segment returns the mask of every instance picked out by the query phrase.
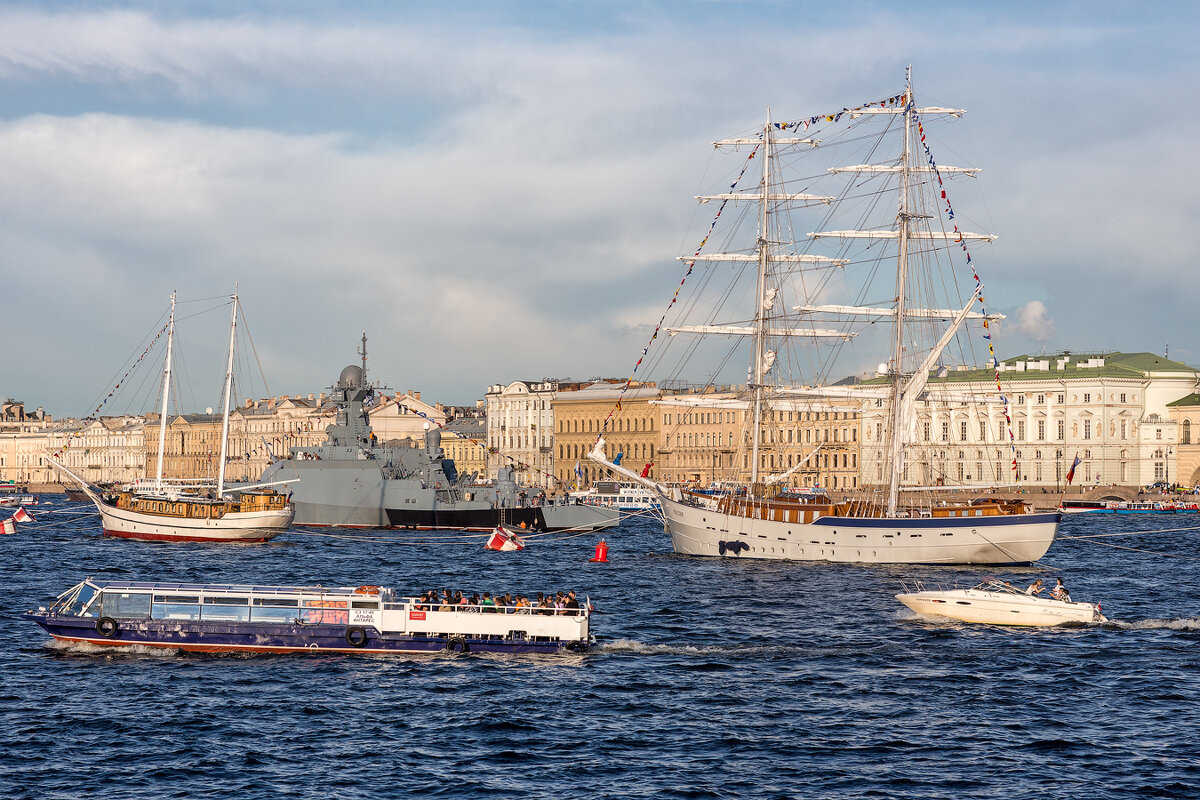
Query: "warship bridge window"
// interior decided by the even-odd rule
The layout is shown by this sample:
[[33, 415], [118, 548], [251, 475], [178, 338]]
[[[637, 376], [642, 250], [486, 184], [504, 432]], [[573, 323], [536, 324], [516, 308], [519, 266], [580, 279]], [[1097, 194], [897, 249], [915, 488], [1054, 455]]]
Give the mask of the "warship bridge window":
[[196, 620], [200, 619], [200, 598], [196, 596], [174, 595], [157, 595], [153, 596], [150, 616], [154, 619], [175, 619]]
[[99, 616], [106, 616], [116, 618], [145, 618], [150, 616], [151, 609], [150, 594], [146, 593], [113, 592], [107, 591], [102, 593], [96, 609]]

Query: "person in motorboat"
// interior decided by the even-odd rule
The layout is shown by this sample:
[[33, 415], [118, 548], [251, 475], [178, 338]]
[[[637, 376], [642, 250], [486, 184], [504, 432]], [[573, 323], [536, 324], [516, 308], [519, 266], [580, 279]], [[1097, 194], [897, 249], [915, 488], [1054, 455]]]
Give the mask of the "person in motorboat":
[[1050, 598], [1056, 600], [1064, 602], [1071, 602], [1070, 597], [1060, 576], [1057, 580], [1056, 585], [1051, 589]]
[[1026, 590], [1026, 594], [1033, 597], [1039, 596], [1043, 589], [1043, 581], [1039, 578], [1029, 585]]

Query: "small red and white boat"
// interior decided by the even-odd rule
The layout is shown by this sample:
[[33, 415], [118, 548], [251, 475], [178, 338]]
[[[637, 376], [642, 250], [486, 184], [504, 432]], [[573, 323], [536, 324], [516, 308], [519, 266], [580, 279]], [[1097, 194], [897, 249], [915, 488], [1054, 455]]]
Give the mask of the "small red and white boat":
[[485, 545], [486, 549], [501, 551], [516, 551], [525, 549], [524, 541], [517, 535], [507, 529], [502, 525], [497, 525], [489, 537]]

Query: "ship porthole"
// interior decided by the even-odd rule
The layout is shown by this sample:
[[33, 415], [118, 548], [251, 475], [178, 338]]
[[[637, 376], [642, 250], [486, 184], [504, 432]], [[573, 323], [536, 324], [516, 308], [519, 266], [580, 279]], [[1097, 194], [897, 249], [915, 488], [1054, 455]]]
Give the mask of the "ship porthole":
[[360, 627], [355, 626], [346, 628], [345, 639], [348, 644], [353, 647], [363, 647], [367, 642], [368, 637], [366, 631]]
[[95, 629], [102, 637], [109, 638], [116, 636], [120, 629], [118, 623], [112, 617], [100, 617], [95, 624]]

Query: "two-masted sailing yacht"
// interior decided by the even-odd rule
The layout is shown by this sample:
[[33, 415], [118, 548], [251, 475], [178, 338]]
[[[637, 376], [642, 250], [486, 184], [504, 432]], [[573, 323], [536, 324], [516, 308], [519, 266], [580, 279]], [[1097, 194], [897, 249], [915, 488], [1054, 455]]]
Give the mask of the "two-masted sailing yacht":
[[225, 385], [220, 456], [216, 484], [163, 478], [163, 473], [169, 393], [171, 378], [176, 296], [172, 292], [163, 378], [156, 473], [154, 478], [140, 481], [112, 492], [100, 492], [51, 458], [50, 463], [77, 480], [100, 513], [104, 536], [144, 540], [218, 542], [258, 542], [270, 540], [286, 530], [294, 517], [294, 508], [287, 496], [273, 489], [239, 488], [231, 491], [226, 485], [225, 478], [229, 432], [229, 417], [238, 305], [237, 289], [231, 297], [233, 307]]
[[[960, 109], [916, 106], [909, 81], [903, 94], [834, 113], [782, 122], [770, 119], [753, 135], [714, 142], [716, 148], [742, 153], [729, 190], [697, 198], [720, 206], [699, 250], [680, 259], [703, 274], [684, 279], [698, 293], [679, 297], [677, 308], [704, 323], [662, 327], [670, 335], [688, 339], [688, 357], [729, 338], [751, 352], [744, 390], [667, 396], [659, 401], [682, 413], [717, 408], [724, 418], [746, 420], [735, 460], [744, 488], [719, 496], [702, 495], [643, 478], [607, 458], [602, 437], [588, 457], [624, 477], [654, 488], [661, 497], [665, 526], [676, 552], [691, 555], [875, 563], [1002, 564], [1037, 560], [1053, 543], [1061, 516], [1056, 513], [1034, 513], [1028, 504], [989, 498], [984, 489], [1014, 483], [999, 465], [1010, 460], [1010, 436], [996, 432], [1011, 424], [1004, 394], [947, 390], [947, 362], [972, 358], [973, 347], [988, 347], [999, 315], [987, 314], [970, 246], [996, 237], [960, 231], [948, 189], [953, 177], [974, 176], [976, 170], [937, 165], [927, 122], [962, 116]], [[785, 440], [782, 421], [829, 414], [853, 408], [856, 425], [862, 421], [860, 477], [840, 501], [823, 492], [790, 491], [809, 458], [829, 458], [815, 442], [795, 463], [766, 454]], [[990, 441], [987, 461], [998, 473], [969, 483], [942, 479], [920, 486], [930, 467], [928, 447], [922, 469], [910, 470], [909, 450], [929, 439], [928, 429], [919, 437], [916, 423], [936, 404], [958, 407], [982, 403]], [[850, 384], [837, 381], [836, 362], [845, 373], [878, 363], [877, 377]], [[850, 166], [816, 156], [852, 150]], [[722, 279], [725, 293], [710, 301], [699, 295]], [[728, 237], [724, 252], [705, 253], [705, 243]], [[753, 243], [738, 249], [736, 232], [755, 233]], [[838, 215], [851, 217], [854, 229], [835, 228]], [[828, 194], [809, 193], [821, 183], [834, 184]], [[739, 189], [741, 179], [758, 180], [752, 189]], [[732, 211], [738, 204], [748, 209], [742, 218]], [[744, 312], [731, 311], [740, 299]]]

